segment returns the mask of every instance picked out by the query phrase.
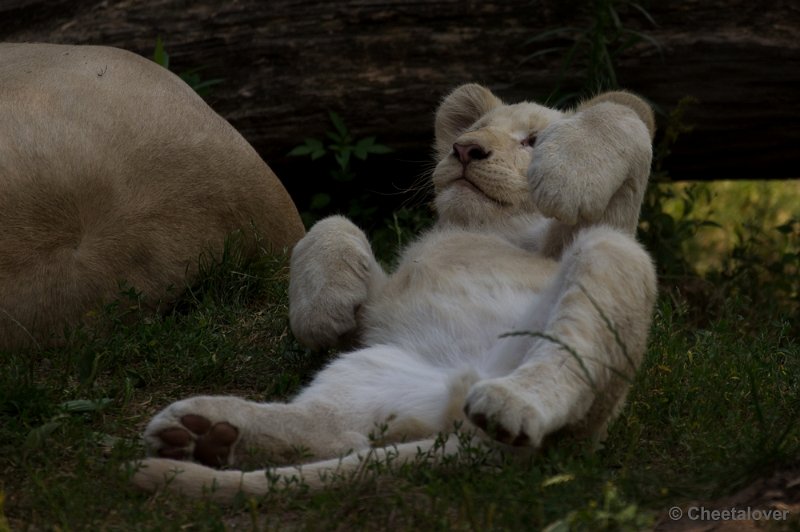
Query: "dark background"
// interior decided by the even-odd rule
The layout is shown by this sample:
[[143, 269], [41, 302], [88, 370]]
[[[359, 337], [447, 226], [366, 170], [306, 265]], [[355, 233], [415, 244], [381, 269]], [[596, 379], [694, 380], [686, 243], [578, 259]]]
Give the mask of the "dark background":
[[[118, 46], [150, 57], [160, 35], [176, 72], [204, 66], [203, 77], [224, 79], [206, 100], [250, 141], [283, 181], [303, 211], [329, 169], [286, 154], [306, 137], [322, 138], [331, 127], [327, 112], [338, 112], [357, 137], [372, 135], [395, 150], [391, 155], [372, 156], [354, 168], [369, 190], [390, 203], [402, 200], [404, 191], [429, 169], [433, 113], [440, 98], [456, 85], [469, 81], [482, 82], [508, 101], [528, 99], [544, 100], [558, 83], [563, 52], [523, 62], [537, 50], [566, 44], [555, 37], [528, 44], [527, 40], [551, 28], [592, 24], [585, 1], [380, 1], [352, 0], [336, 2], [239, 0], [230, 2], [169, 0], [0, 0], [0, 39], [15, 42], [48, 42]], [[795, 1], [675, 0], [642, 4], [657, 25], [633, 9], [625, 11], [623, 23], [658, 41], [661, 50], [644, 40], [618, 57], [619, 84], [650, 99], [663, 115], [689, 95], [697, 100], [684, 119], [694, 130], [679, 137], [668, 160], [669, 174], [674, 180], [758, 179], [797, 178], [800, 159], [800, 3]], [[579, 87], [581, 73], [568, 69], [563, 88]]]

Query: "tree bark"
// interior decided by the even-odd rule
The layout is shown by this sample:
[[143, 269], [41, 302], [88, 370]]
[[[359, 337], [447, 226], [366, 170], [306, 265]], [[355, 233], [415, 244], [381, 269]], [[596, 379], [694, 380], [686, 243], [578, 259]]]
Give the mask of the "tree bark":
[[[0, 37], [8, 41], [40, 41], [117, 46], [150, 56], [160, 35], [171, 58], [171, 67], [178, 72], [202, 65], [204, 78], [223, 78], [208, 101], [250, 141], [296, 196], [304, 194], [309, 173], [320, 170], [286, 154], [306, 137], [322, 137], [330, 128], [327, 111], [338, 111], [357, 136], [376, 135], [396, 151], [365, 167], [386, 190], [406, 187], [427, 168], [432, 140], [432, 116], [440, 98], [456, 85], [470, 80], [486, 84], [507, 101], [544, 98], [557, 83], [561, 53], [523, 63], [525, 57], [558, 41], [525, 42], [544, 30], [570, 25], [585, 26], [589, 21], [574, 14], [581, 1], [537, 0], [477, 1], [467, 0], [395, 1], [351, 0], [336, 2], [239, 0], [234, 2], [169, 0], [7, 0], [0, 5]], [[680, 136], [667, 163], [673, 179], [800, 178], [800, 97], [800, 5], [791, 0], [748, 2], [741, 0], [677, 0], [653, 4], [648, 10], [659, 26], [653, 28], [642, 16], [624, 22], [651, 35], [660, 43], [661, 52], [644, 42], [620, 57], [618, 72], [621, 85], [643, 95], [666, 112], [688, 95], [698, 100], [684, 120], [694, 129]], [[576, 83], [576, 72], [568, 71], [567, 85]]]

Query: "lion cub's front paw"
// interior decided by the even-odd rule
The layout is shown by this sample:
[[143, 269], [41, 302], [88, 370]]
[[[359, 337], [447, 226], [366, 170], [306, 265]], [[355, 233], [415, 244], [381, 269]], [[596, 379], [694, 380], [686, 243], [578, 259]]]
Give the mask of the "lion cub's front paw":
[[366, 302], [373, 277], [379, 270], [366, 237], [362, 231], [345, 218], [334, 216], [318, 222], [295, 247], [291, 257], [289, 294], [290, 298], [290, 323], [295, 336], [306, 346], [316, 349], [337, 346], [342, 339], [358, 330], [357, 315], [361, 305]]
[[182, 460], [192, 460], [214, 468], [234, 464], [234, 451], [241, 440], [241, 431], [230, 422], [219, 418], [219, 413], [203, 412], [202, 403], [207, 398], [193, 398], [174, 403], [153, 418], [145, 430], [144, 438], [150, 453], [161, 457]]
[[[629, 177], [631, 164], [641, 158], [635, 154], [648, 151], [649, 142], [644, 125], [638, 120], [639, 127], [625, 127], [628, 121], [618, 118], [614, 112], [619, 106], [612, 106], [611, 112], [602, 105], [586, 110], [552, 124], [542, 131], [535, 145], [531, 163], [528, 169], [528, 179], [531, 198], [535, 206], [546, 216], [554, 218], [568, 225], [575, 225], [580, 222], [594, 223], [601, 219], [612, 197]], [[622, 118], [634, 112], [629, 110]]]
[[545, 436], [542, 424], [542, 414], [536, 405], [510, 382], [506, 382], [502, 379], [491, 379], [479, 382], [473, 386], [467, 397], [464, 410], [470, 421], [496, 440], [509, 445], [538, 447]]

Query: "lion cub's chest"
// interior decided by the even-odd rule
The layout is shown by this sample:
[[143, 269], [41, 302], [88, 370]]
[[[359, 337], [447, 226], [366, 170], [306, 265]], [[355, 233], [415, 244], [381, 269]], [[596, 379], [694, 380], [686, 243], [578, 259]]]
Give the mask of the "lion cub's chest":
[[477, 348], [511, 329], [552, 278], [558, 263], [516, 246], [498, 235], [462, 230], [439, 230], [430, 233], [407, 249], [397, 269], [390, 277], [380, 294], [370, 301], [364, 312], [369, 341], [403, 343], [413, 336], [415, 350], [420, 351], [437, 343], [453, 346], [460, 345], [461, 350]]
[[445, 297], [449, 294], [457, 298], [461, 291], [478, 291], [511, 288], [527, 291], [538, 292], [544, 287], [557, 267], [555, 262], [519, 247], [498, 235], [460, 230], [434, 231], [415, 244], [409, 247], [396, 271], [391, 277], [389, 289], [393, 291], [414, 292], [421, 290], [428, 292], [436, 292]]

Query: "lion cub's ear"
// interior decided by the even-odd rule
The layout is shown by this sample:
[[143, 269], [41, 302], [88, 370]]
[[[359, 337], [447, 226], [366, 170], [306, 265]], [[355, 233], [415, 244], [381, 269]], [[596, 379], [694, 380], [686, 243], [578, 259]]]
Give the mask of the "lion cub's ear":
[[439, 157], [444, 157], [452, 151], [452, 145], [461, 133], [488, 112], [497, 107], [504, 105], [502, 101], [486, 88], [480, 85], [472, 83], [460, 86], [451, 92], [442, 102], [437, 110], [435, 122], [435, 148]]
[[653, 112], [651, 107], [648, 103], [638, 96], [632, 93], [623, 91], [613, 91], [600, 94], [587, 101], [580, 104], [577, 110], [580, 111], [599, 103], [608, 102], [629, 107], [636, 113], [646, 126], [649, 132], [651, 141], [653, 140], [655, 133], [655, 121]]

